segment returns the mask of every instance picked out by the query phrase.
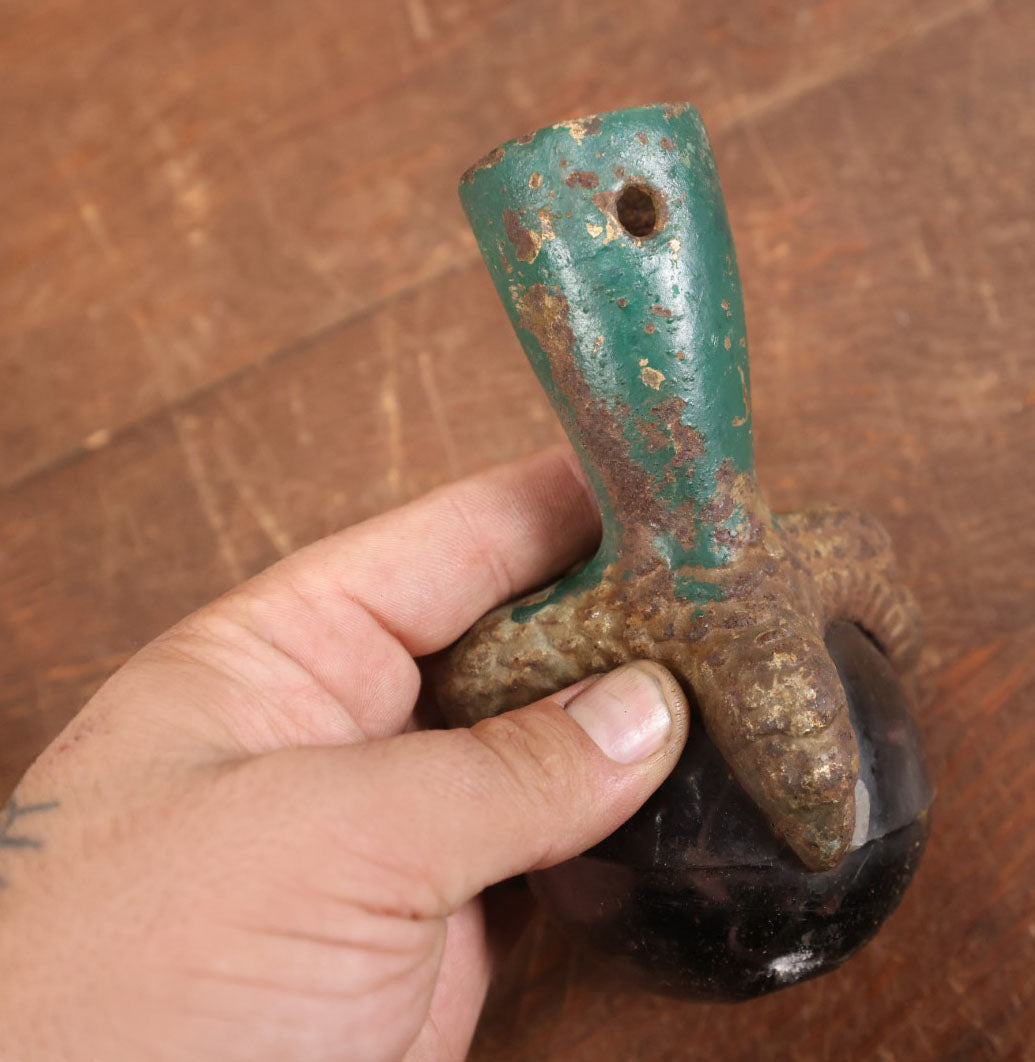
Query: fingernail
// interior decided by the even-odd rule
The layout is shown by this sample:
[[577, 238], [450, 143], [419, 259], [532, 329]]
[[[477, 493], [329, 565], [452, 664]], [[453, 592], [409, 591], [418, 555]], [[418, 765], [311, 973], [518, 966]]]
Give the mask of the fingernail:
[[653, 665], [636, 663], [621, 667], [599, 679], [569, 702], [565, 708], [568, 713], [610, 759], [619, 763], [632, 764], [646, 759], [660, 750], [668, 740], [672, 729], [672, 715], [660, 677], [653, 674]]

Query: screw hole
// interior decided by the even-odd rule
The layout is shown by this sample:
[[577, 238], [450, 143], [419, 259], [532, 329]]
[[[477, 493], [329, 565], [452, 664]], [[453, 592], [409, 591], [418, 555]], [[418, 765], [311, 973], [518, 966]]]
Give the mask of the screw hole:
[[658, 211], [652, 190], [641, 184], [628, 184], [616, 199], [616, 211], [619, 222], [630, 235], [639, 238], [649, 237], [656, 230], [658, 219]]

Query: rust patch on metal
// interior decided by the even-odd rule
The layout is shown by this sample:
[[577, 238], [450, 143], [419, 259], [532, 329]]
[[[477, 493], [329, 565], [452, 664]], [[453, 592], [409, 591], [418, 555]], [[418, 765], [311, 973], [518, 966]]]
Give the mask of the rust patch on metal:
[[465, 171], [461, 177], [460, 182], [462, 184], [470, 183], [474, 179], [474, 175], [480, 170], [491, 168], [503, 160], [505, 156], [505, 152], [503, 148], [497, 147], [477, 161]]
[[738, 366], [738, 372], [740, 377], [744, 410], [744, 414], [733, 418], [731, 422], [734, 426], [742, 426], [747, 422], [751, 415], [751, 401], [745, 373], [742, 367]]
[[630, 460], [623, 424], [631, 421], [631, 411], [623, 403], [617, 403], [613, 409], [593, 395], [575, 358], [576, 338], [570, 324], [570, 308], [566, 297], [536, 283], [518, 301], [520, 326], [531, 332], [548, 358], [558, 389], [570, 397], [575, 418], [574, 437], [590, 458], [605, 484], [615, 512], [623, 528], [623, 549], [631, 557], [641, 553], [650, 537], [650, 528], [663, 523], [663, 505], [653, 496], [649, 471]]
[[517, 212], [511, 209], [506, 209], [502, 214], [504, 229], [508, 238], [514, 247], [516, 256], [520, 261], [529, 262], [534, 261], [538, 249], [530, 233], [522, 223]]
[[643, 132], [637, 132], [636, 137], [640, 144], [644, 146], [648, 146], [648, 139], [647, 135]]
[[695, 428], [683, 422], [683, 414], [686, 407], [685, 400], [677, 396], [671, 396], [652, 408], [652, 412], [663, 423], [674, 450], [673, 464], [685, 469], [704, 454], [705, 447], [703, 435]]
[[570, 307], [565, 296], [551, 291], [543, 284], [532, 285], [519, 302], [519, 319], [521, 327], [532, 333], [555, 369], [562, 368], [564, 376], [563, 383], [585, 389], [585, 385], [570, 375], [577, 372], [573, 359], [573, 354], [577, 340], [569, 324]]
[[516, 257], [520, 260], [531, 263], [535, 260], [543, 243], [556, 237], [553, 227], [553, 215], [546, 209], [539, 210], [537, 214], [540, 225], [539, 231], [529, 229], [522, 223], [520, 215], [512, 209], [505, 209], [502, 216], [504, 230], [515, 250]]
[[658, 317], [667, 318], [671, 318], [673, 314], [671, 310], [659, 304], [656, 304], [651, 307], [651, 313]]
[[668, 137], [663, 137], [659, 140], [659, 144], [662, 149], [670, 152], [674, 150], [676, 145], [672, 139]]
[[514, 273], [513, 272], [513, 267], [509, 260], [501, 240], [497, 246], [499, 256], [502, 267], [507, 275]]
[[678, 117], [693, 106], [688, 102], [675, 102], [673, 103], [667, 103], [663, 105], [663, 113], [665, 118], [670, 120]]
[[648, 452], [655, 453], [660, 451], [670, 444], [670, 438], [654, 419], [647, 419], [640, 417], [635, 417], [634, 423], [637, 430], [644, 439]]
[[577, 185], [585, 189], [590, 190], [597, 188], [599, 185], [599, 179], [597, 174], [592, 172], [578, 171], [572, 171], [565, 180], [565, 184], [569, 186], [573, 186]]
[[559, 123], [553, 128], [566, 129], [572, 137], [581, 145], [586, 136], [599, 136], [603, 126], [602, 119], [596, 116], [585, 117]]

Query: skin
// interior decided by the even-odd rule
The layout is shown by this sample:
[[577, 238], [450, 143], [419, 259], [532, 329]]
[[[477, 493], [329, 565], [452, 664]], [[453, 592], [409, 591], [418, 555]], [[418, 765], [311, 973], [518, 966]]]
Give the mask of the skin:
[[[599, 535], [598, 512], [571, 452], [562, 447], [435, 492], [420, 501], [316, 543], [237, 588], [145, 647], [108, 682], [30, 769], [0, 817], [0, 1056], [39, 1059], [327, 1059], [462, 1058], [470, 1042], [495, 959], [480, 893], [492, 883], [569, 858], [605, 837], [640, 806], [673, 766], [686, 739], [687, 707], [670, 676], [655, 664], [580, 684], [539, 703], [460, 731], [420, 730], [413, 714], [422, 677], [415, 659], [447, 647], [487, 610], [550, 579], [592, 550]], [[588, 702], [609, 687], [613, 710], [632, 680], [668, 703], [664, 732], [636, 763], [620, 763], [604, 754]]]

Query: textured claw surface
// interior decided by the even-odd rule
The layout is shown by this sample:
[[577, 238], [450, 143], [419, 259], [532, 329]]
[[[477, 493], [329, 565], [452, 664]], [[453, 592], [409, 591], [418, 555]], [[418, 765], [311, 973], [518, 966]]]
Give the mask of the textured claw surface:
[[[854, 791], [858, 768], [857, 751], [841, 683], [822, 639], [827, 626], [838, 618], [851, 618], [884, 644], [898, 628], [885, 626], [885, 601], [893, 599], [907, 616], [914, 610], [907, 591], [895, 584], [886, 542], [874, 553], [875, 524], [851, 513], [827, 508], [784, 516], [777, 524], [761, 515], [752, 538], [720, 574], [728, 593], [723, 600], [704, 605], [676, 598], [674, 574], [661, 563], [629, 580], [624, 564], [608, 568], [594, 585], [565, 593], [564, 583], [487, 615], [451, 650], [439, 686], [440, 702], [452, 722], [465, 725], [545, 696], [590, 674], [608, 670], [634, 659], [654, 659], [672, 670], [690, 694], [711, 737], [747, 793], [765, 813], [772, 826], [808, 866], [819, 870], [836, 864], [846, 852], [855, 824]], [[831, 524], [839, 529], [836, 561], [822, 539]], [[513, 617], [544, 599], [555, 599], [519, 622]], [[861, 522], [870, 533], [860, 538], [851, 533]], [[850, 579], [838, 577], [841, 564], [854, 574]]]

